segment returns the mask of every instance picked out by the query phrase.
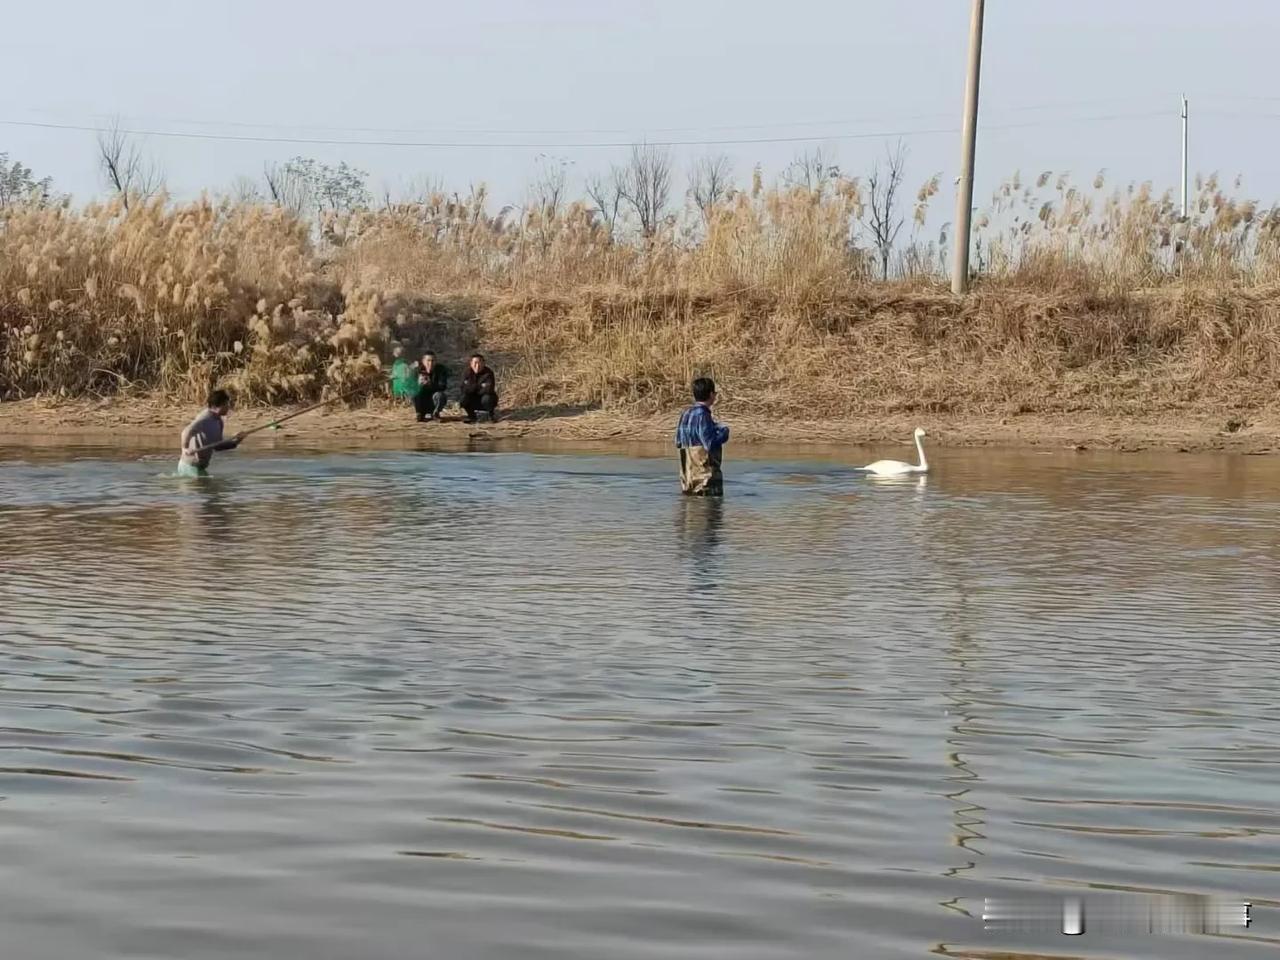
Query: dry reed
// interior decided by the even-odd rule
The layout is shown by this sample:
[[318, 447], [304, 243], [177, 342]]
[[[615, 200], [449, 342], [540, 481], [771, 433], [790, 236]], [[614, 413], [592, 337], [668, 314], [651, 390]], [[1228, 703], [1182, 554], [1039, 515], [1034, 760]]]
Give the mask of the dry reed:
[[776, 415], [804, 411], [823, 417], [877, 412], [1138, 410], [1268, 405], [1280, 364], [1280, 211], [1227, 195], [1212, 177], [1199, 183], [1191, 217], [1180, 218], [1170, 198], [1140, 184], [1110, 192], [1102, 176], [1085, 188], [1047, 172], [1030, 184], [1011, 177], [978, 218], [976, 294], [952, 298], [940, 273], [948, 241], [920, 239], [936, 178], [917, 193], [912, 238], [897, 253], [894, 280], [873, 280], [863, 197], [857, 180], [835, 177], [812, 187], [754, 182], [705, 211], [685, 210], [645, 239], [618, 236], [583, 202], [491, 213], [484, 190], [327, 218], [316, 241], [307, 225], [273, 207], [214, 203], [11, 208], [0, 216], [0, 397], [157, 391], [189, 398], [216, 382], [230, 384], [244, 400], [280, 403], [376, 377], [393, 343], [459, 354], [483, 344], [503, 374], [505, 403], [542, 407], [627, 405], [656, 412], [682, 401], [691, 376], [710, 373], [738, 409]]

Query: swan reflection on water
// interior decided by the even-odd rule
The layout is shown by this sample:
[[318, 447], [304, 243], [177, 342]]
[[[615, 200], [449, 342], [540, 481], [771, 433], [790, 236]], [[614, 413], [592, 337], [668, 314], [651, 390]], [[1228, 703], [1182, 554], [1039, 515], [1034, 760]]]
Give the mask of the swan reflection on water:
[[867, 482], [877, 486], [891, 486], [911, 488], [921, 491], [927, 487], [929, 477], [922, 474], [910, 474], [886, 476], [870, 474], [866, 478]]

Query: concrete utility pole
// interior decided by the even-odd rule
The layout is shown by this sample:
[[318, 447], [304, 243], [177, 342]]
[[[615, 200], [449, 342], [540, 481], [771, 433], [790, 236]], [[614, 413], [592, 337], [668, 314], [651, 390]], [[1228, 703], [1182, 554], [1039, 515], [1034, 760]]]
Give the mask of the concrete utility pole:
[[963, 128], [962, 167], [958, 190], [955, 224], [955, 244], [952, 283], [952, 291], [958, 295], [967, 292], [969, 285], [969, 258], [970, 254], [978, 107], [984, 8], [984, 0], [973, 0]]
[[1188, 215], [1189, 168], [1188, 159], [1188, 101], [1185, 95], [1181, 99], [1182, 138], [1181, 161], [1181, 216], [1185, 219]]

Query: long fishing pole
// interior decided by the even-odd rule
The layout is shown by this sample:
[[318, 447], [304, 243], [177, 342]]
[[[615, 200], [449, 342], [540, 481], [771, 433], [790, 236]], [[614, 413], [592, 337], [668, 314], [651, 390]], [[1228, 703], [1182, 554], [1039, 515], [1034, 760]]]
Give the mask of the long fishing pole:
[[[239, 433], [236, 438], [241, 441], [252, 434], [271, 428], [277, 427], [282, 423], [331, 403], [342, 401], [366, 389], [368, 385], [366, 384], [338, 396], [322, 400], [285, 416]], [[192, 449], [189, 453], [196, 454], [219, 447], [224, 440], [217, 443], [208, 444]]]

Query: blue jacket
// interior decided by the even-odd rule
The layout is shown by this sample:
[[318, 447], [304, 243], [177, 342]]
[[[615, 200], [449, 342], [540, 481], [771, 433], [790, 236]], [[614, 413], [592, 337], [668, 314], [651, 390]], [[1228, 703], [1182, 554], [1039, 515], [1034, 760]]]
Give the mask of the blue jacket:
[[729, 438], [729, 427], [716, 424], [709, 406], [699, 402], [689, 407], [682, 413], [675, 437], [676, 446], [682, 448], [701, 446], [710, 453], [716, 453]]

